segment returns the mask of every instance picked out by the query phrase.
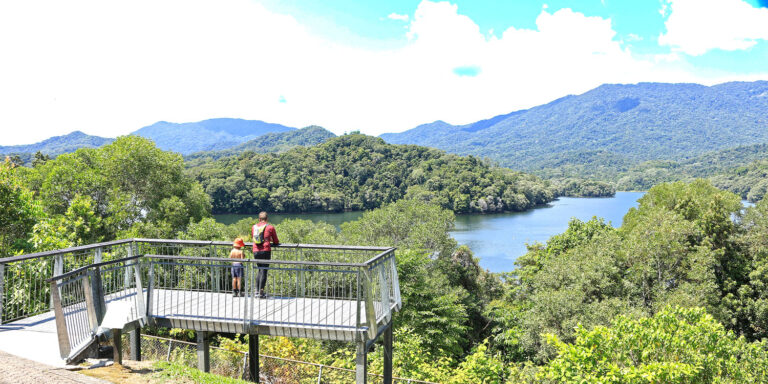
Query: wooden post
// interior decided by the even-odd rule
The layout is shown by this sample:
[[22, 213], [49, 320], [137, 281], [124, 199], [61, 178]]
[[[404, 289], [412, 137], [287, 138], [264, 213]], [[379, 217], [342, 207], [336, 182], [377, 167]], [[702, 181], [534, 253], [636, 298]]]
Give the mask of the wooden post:
[[392, 373], [393, 351], [393, 324], [394, 323], [390, 322], [389, 326], [384, 333], [383, 338], [384, 349], [383, 380], [383, 384], [392, 384]]
[[113, 359], [114, 363], [122, 365], [122, 329], [112, 329], [112, 337]]
[[197, 348], [198, 370], [205, 372], [210, 372], [210, 343], [209, 332], [199, 331], [197, 333]]
[[259, 363], [259, 334], [249, 334], [249, 350], [248, 354], [249, 358], [249, 366], [250, 380], [258, 384], [260, 380]]
[[356, 367], [355, 375], [356, 379], [356, 384], [366, 384], [367, 380], [367, 350], [365, 341], [358, 341], [357, 344]]
[[141, 352], [141, 329], [142, 328], [138, 327], [134, 330], [129, 333], [130, 341], [130, 356], [131, 360], [138, 361], [142, 361]]

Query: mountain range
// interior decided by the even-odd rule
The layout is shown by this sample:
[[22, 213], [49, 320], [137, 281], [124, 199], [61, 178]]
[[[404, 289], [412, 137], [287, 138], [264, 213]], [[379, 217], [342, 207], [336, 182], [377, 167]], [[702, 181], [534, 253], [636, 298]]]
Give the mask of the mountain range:
[[547, 104], [464, 125], [453, 125], [440, 121], [422, 125], [401, 133], [390, 133], [381, 135], [387, 142], [397, 144], [414, 144], [434, 147], [458, 154], [469, 154], [489, 158], [504, 166], [539, 173], [569, 164], [578, 164], [586, 167], [583, 173], [588, 174], [591, 168], [606, 166], [627, 166], [650, 160], [685, 160], [715, 150], [768, 142], [768, 81], [734, 82], [711, 86], [691, 84], [641, 83], [633, 85], [603, 85], [583, 94], [566, 96]]
[[159, 148], [176, 152], [186, 155], [196, 152], [227, 149], [254, 139], [268, 133], [279, 133], [297, 129], [278, 124], [268, 123], [258, 120], [251, 120], [224, 118], [219, 118], [189, 123], [173, 123], [162, 121], [140, 129], [131, 134], [152, 139]]
[[50, 156], [56, 156], [63, 153], [73, 152], [80, 148], [95, 148], [112, 142], [115, 139], [89, 135], [79, 131], [75, 131], [65, 135], [59, 136], [55, 136], [35, 144], [7, 146], [0, 146], [0, 154], [7, 155], [18, 155], [26, 162], [31, 155], [39, 151]]
[[[644, 162], [660, 160], [682, 162], [710, 152], [741, 146], [768, 143], [768, 81], [726, 83], [713, 86], [692, 84], [644, 83], [628, 85], [611, 84], [603, 85], [580, 95], [569, 95], [543, 105], [506, 114], [464, 125], [454, 125], [441, 121], [425, 124], [404, 132], [380, 135], [385, 141], [395, 144], [414, 144], [438, 148], [452, 153], [489, 158], [500, 165], [549, 177], [579, 177], [607, 180]], [[209, 156], [216, 158], [251, 149], [258, 152], [280, 151], [296, 145], [313, 145], [329, 139], [333, 134], [319, 127], [301, 130], [283, 125], [254, 120], [219, 118], [189, 123], [158, 122], [131, 133], [153, 140], [160, 149], [175, 151], [194, 158]], [[111, 139], [74, 132], [32, 145], [0, 147], [0, 154], [32, 153], [38, 151], [51, 155], [72, 151], [80, 147], [92, 147], [109, 143]]]

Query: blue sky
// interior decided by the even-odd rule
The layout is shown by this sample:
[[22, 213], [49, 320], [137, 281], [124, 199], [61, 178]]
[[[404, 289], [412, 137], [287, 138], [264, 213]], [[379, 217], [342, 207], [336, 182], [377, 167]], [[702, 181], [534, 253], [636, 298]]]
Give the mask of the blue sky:
[[[669, 17], [661, 13], [666, 2], [657, 0], [546, 0], [460, 0], [449, 2], [458, 6], [459, 13], [467, 16], [473, 20], [485, 35], [498, 37], [511, 26], [517, 29], [536, 29], [536, 19], [543, 9], [552, 12], [566, 8], [590, 16], [597, 16], [611, 20], [611, 25], [616, 32], [615, 40], [637, 55], [658, 55], [672, 52], [671, 47], [659, 45], [658, 37], [666, 31], [665, 22]], [[389, 14], [405, 15], [411, 20], [420, 1], [406, 0], [377, 1], [341, 0], [264, 0], [263, 4], [272, 10], [293, 15], [298, 20], [306, 24], [314, 33], [345, 43], [375, 48], [399, 46], [407, 44], [406, 23], [395, 20], [386, 21]], [[749, 50], [737, 51], [712, 50], [704, 54], [690, 57], [691, 64], [708, 71], [743, 73], [760, 73], [765, 71], [768, 59], [768, 41], [762, 40]], [[768, 7], [768, 0], [747, 0], [743, 2], [756, 9]]]
[[711, 85], [728, 81], [768, 80], [768, 0], [532, 0], [370, 1], [348, 0], [67, 0], [27, 0], [0, 4], [0, 106], [1, 145], [28, 143], [77, 130], [111, 138], [159, 121], [189, 122], [218, 117], [256, 119], [298, 127], [317, 124], [337, 133], [356, 130], [371, 134], [402, 131], [437, 119], [459, 125], [542, 104], [569, 94], [579, 94], [605, 83], [692, 82]]

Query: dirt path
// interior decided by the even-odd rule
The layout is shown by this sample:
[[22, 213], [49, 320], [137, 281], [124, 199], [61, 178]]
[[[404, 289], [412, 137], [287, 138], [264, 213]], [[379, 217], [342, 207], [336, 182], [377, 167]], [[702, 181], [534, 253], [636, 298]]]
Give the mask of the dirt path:
[[66, 384], [109, 384], [109, 382], [92, 377], [85, 376], [75, 372], [71, 372], [61, 368], [57, 368], [23, 358], [0, 351], [0, 383], [5, 384], [50, 384], [57, 383]]
[[159, 371], [153, 367], [153, 362], [123, 360], [123, 365], [114, 364], [108, 367], [96, 368], [80, 372], [83, 374], [95, 378], [105, 380], [111, 383], [120, 384], [152, 384], [166, 382], [157, 378], [152, 374]]

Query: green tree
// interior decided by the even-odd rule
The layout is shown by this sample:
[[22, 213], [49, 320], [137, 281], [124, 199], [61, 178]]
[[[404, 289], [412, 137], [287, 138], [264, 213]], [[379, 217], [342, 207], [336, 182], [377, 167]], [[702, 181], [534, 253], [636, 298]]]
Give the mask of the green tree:
[[550, 343], [558, 349], [558, 356], [542, 368], [538, 379], [556, 383], [712, 383], [754, 383], [768, 381], [768, 352], [766, 342], [750, 343], [728, 331], [702, 308], [692, 308], [668, 307], [649, 318], [637, 318], [618, 316], [609, 327], [598, 326], [590, 330], [583, 327], [578, 327], [576, 340], [571, 344], [563, 342], [553, 335], [549, 336]]
[[33, 193], [24, 185], [24, 181], [18, 176], [16, 167], [8, 161], [0, 163], [0, 257], [10, 256], [18, 252], [28, 250], [29, 246], [28, 240], [31, 234], [35, 222], [44, 215], [39, 204], [34, 198]]

